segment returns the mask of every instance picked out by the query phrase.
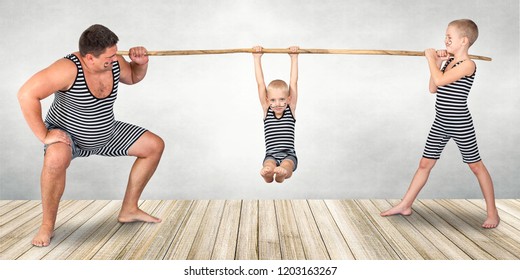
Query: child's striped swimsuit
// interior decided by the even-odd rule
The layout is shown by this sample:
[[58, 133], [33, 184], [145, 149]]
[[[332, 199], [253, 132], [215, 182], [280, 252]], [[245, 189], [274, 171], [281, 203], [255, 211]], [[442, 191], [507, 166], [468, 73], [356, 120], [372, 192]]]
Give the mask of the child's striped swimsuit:
[[295, 120], [291, 111], [290, 106], [287, 106], [283, 113], [282, 117], [278, 119], [273, 111], [269, 106], [264, 122], [264, 127], [266, 151], [266, 155], [264, 161], [268, 159], [272, 159], [276, 161], [278, 166], [285, 158], [294, 161], [294, 170], [296, 170], [297, 164], [297, 159], [294, 145], [295, 133]]
[[[467, 99], [474, 80], [476, 70], [471, 76], [466, 76], [454, 82], [444, 86], [439, 86], [437, 90], [436, 103], [435, 107], [436, 111], [435, 119], [428, 136], [423, 155], [423, 157], [433, 159], [439, 159], [444, 148], [449, 139], [453, 138], [459, 149], [462, 155], [464, 163], [472, 163], [480, 161], [480, 159], [473, 122], [467, 104]], [[447, 66], [454, 58], [450, 58], [444, 65], [441, 71], [444, 72]], [[451, 68], [455, 67], [463, 61], [459, 61]]]
[[53, 102], [46, 117], [45, 122], [48, 129], [59, 129], [64, 131], [70, 135], [72, 142], [72, 149], [73, 157], [87, 157], [91, 155], [114, 156], [123, 156], [128, 155], [128, 150], [133, 143], [146, 131], [146, 129], [127, 123], [116, 121], [114, 117], [113, 106], [116, 99], [120, 74], [119, 62], [114, 62], [112, 67], [113, 81], [113, 86], [112, 91], [109, 96], [101, 99], [94, 96], [90, 91], [86, 82], [81, 63], [77, 56], [71, 54], [65, 57], [75, 63], [78, 71], [75, 81], [71, 88], [65, 91], [57, 91]]

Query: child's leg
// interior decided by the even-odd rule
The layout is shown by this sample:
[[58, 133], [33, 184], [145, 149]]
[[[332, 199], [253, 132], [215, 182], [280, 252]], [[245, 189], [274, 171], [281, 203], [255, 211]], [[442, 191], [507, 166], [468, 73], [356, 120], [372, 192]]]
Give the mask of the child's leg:
[[266, 183], [272, 183], [274, 179], [274, 173], [276, 166], [277, 168], [276, 161], [272, 159], [266, 159], [265, 161], [264, 159], [263, 167], [260, 172], [260, 174], [264, 179]]
[[276, 182], [281, 183], [286, 179], [290, 178], [292, 176], [294, 168], [294, 163], [293, 161], [288, 159], [284, 159], [279, 166], [274, 169], [274, 171], [276, 175]]
[[490, 175], [482, 161], [477, 162], [468, 164], [473, 173], [476, 175], [478, 181], [486, 203], [487, 214], [487, 218], [482, 225], [482, 227], [487, 228], [494, 228], [498, 226], [500, 220], [497, 209], [495, 203], [494, 189], [492, 180]]
[[428, 179], [430, 172], [436, 163], [436, 159], [427, 159], [429, 158], [421, 158], [419, 166], [413, 178], [407, 191], [402, 200], [399, 204], [388, 210], [381, 213], [381, 216], [402, 215], [411, 215], [412, 211], [411, 207], [414, 201], [419, 193], [426, 183]]

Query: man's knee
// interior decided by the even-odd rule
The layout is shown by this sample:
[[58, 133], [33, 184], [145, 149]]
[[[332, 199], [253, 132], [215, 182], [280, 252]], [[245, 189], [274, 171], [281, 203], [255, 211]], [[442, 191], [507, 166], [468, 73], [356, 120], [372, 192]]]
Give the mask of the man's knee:
[[165, 143], [163, 139], [160, 137], [156, 135], [153, 136], [155, 136], [152, 142], [153, 150], [154, 151], [158, 154], [161, 155], [163, 152], [165, 147]]
[[165, 143], [163, 139], [157, 135], [156, 135], [152, 133], [147, 133], [145, 137], [146, 137], [142, 143], [145, 145], [141, 146], [142, 149], [143, 155], [144, 156], [161, 156], [163, 152], [165, 147]]
[[48, 171], [55, 172], [62, 172], [66, 170], [69, 166], [72, 159], [71, 147], [63, 143], [57, 143], [50, 145], [47, 149], [45, 153], [44, 160], [44, 169]]

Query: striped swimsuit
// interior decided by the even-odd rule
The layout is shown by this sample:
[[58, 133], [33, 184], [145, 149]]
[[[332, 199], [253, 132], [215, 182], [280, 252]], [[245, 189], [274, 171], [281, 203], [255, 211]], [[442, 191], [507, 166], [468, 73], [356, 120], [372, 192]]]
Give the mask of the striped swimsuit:
[[273, 110], [269, 106], [264, 122], [264, 127], [266, 151], [266, 155], [264, 161], [270, 159], [275, 160], [278, 166], [285, 159], [293, 160], [294, 166], [294, 170], [296, 170], [297, 164], [297, 159], [294, 146], [295, 132], [295, 122], [296, 122], [289, 106], [286, 107], [281, 118], [277, 118]]
[[[467, 105], [467, 99], [474, 80], [476, 70], [471, 76], [466, 76], [450, 84], [438, 87], [437, 92], [435, 110], [436, 108], [436, 116], [427, 139], [423, 157], [433, 159], [439, 159], [444, 148], [449, 139], [453, 138], [459, 149], [462, 155], [463, 162], [468, 163], [480, 162], [480, 158], [472, 118]], [[444, 72], [447, 66], [454, 58], [450, 58], [444, 65], [441, 71]], [[459, 61], [451, 68], [455, 67], [463, 61]]]
[[65, 56], [77, 65], [77, 76], [71, 88], [65, 91], [57, 91], [53, 102], [46, 117], [45, 122], [48, 129], [59, 129], [64, 131], [69, 134], [73, 143], [72, 148], [73, 157], [87, 157], [91, 155], [114, 156], [123, 156], [128, 155], [128, 150], [146, 130], [146, 129], [127, 123], [116, 121], [114, 117], [113, 107], [117, 94], [120, 72], [119, 62], [114, 62], [112, 67], [113, 83], [112, 91], [109, 96], [100, 99], [95, 97], [90, 91], [86, 82], [81, 63], [77, 56], [73, 54]]

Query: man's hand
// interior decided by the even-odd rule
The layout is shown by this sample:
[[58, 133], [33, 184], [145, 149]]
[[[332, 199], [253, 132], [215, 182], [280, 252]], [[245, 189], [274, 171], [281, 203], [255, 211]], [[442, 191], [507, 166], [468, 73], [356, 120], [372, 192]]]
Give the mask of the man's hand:
[[148, 63], [149, 59], [147, 55], [146, 56], [147, 52], [146, 48], [139, 46], [138, 47], [134, 47], [129, 50], [129, 56], [131, 60], [132, 61], [139, 65], [143, 65]]
[[71, 141], [67, 134], [63, 131], [58, 129], [53, 129], [48, 131], [43, 141], [44, 144], [51, 144], [59, 142], [66, 144], [70, 146], [71, 146]]

